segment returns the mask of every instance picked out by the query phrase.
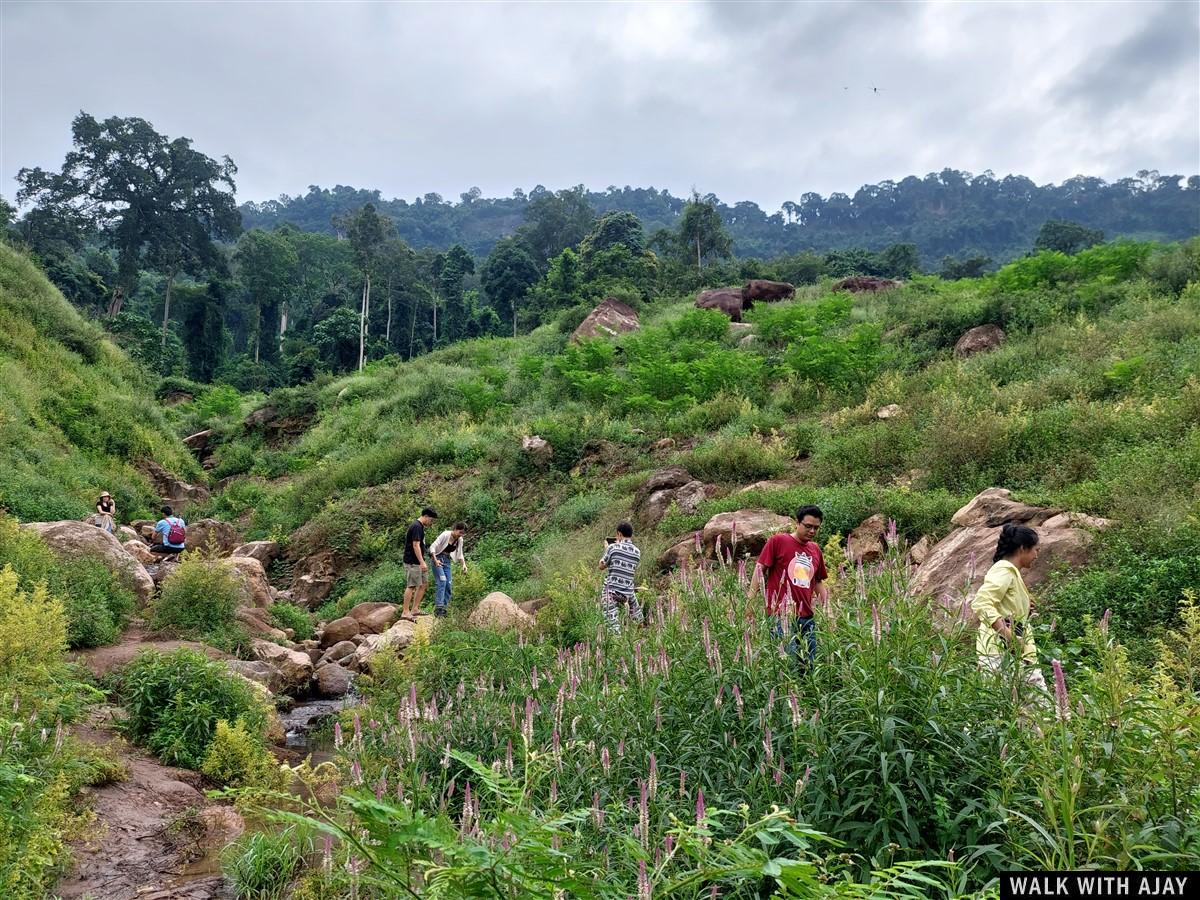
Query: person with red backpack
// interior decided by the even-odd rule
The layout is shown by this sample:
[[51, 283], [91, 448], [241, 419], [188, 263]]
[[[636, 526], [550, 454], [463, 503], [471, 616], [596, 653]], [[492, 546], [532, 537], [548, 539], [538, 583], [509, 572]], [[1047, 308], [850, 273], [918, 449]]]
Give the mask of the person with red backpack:
[[151, 547], [152, 552], [166, 554], [176, 554], [183, 551], [186, 547], [186, 526], [183, 519], [172, 514], [171, 506], [164, 505], [161, 509], [162, 518], [154, 525], [154, 530], [157, 540]]

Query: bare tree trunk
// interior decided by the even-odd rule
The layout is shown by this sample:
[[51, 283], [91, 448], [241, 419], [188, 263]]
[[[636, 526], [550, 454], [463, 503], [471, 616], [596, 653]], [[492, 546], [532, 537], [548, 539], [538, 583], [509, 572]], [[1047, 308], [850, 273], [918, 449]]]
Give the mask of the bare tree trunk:
[[368, 273], [364, 280], [363, 292], [361, 301], [360, 314], [360, 344], [359, 351], [358, 370], [362, 372], [365, 362], [365, 339], [367, 331], [366, 322], [369, 306], [370, 278]]
[[432, 323], [433, 345], [436, 346], [437, 338], [437, 298], [436, 294], [431, 294], [431, 303], [433, 312], [432, 317]]
[[514, 328], [513, 333], [514, 338], [518, 337], [517, 336], [517, 301], [514, 296], [512, 303], [513, 321]]
[[701, 253], [700, 242], [700, 233], [698, 229], [696, 237], [696, 247], [697, 257], [698, 271], [702, 271]]
[[390, 330], [392, 318], [392, 308], [393, 304], [392, 293], [392, 278], [389, 274], [387, 281], [387, 316], [385, 328], [385, 343], [388, 347], [390, 352]]
[[283, 344], [284, 338], [287, 328], [288, 310], [285, 302], [281, 308], [280, 327], [278, 338], [278, 342], [281, 349]]
[[124, 293], [124, 288], [118, 285], [114, 290], [107, 309], [107, 317], [112, 318], [120, 313], [123, 305]]
[[410, 335], [409, 354], [408, 358], [411, 360], [413, 357], [413, 350], [415, 338], [415, 323], [417, 307], [417, 303], [415, 298], [412, 304], [412, 312], [410, 322]]
[[167, 338], [170, 309], [170, 304], [173, 286], [173, 282], [176, 276], [176, 272], [172, 271], [168, 277], [166, 288], [160, 347], [164, 351]]
[[255, 348], [254, 359], [256, 366], [260, 361], [261, 329], [261, 312], [260, 310], [258, 324], [256, 328], [255, 341]]

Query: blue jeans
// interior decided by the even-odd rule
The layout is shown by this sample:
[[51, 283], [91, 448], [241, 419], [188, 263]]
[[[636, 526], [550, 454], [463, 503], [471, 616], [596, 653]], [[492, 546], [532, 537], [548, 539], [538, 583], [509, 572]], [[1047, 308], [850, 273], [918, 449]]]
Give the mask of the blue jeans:
[[[787, 649], [789, 656], [798, 662], [801, 669], [806, 671], [815, 659], [816, 651], [816, 644], [815, 623], [812, 616], [802, 617], [797, 616], [791, 620], [791, 634]], [[771, 635], [775, 638], [781, 638], [785, 635], [781, 616], [776, 616], [772, 618], [771, 629]], [[807, 653], [803, 659], [799, 659], [799, 642], [802, 636], [805, 640]]]
[[450, 554], [440, 554], [434, 558], [434, 571], [436, 591], [435, 598], [435, 614], [446, 614], [452, 593], [452, 560]]

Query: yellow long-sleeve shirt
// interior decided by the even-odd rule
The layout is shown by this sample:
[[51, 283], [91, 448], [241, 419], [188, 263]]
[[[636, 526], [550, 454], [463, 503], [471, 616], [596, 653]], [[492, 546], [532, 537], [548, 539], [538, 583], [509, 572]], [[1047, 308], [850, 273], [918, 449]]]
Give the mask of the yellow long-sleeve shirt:
[[1018, 568], [1006, 559], [993, 564], [987, 573], [984, 581], [971, 603], [972, 608], [980, 620], [976, 647], [978, 656], [1000, 656], [1006, 652], [1004, 642], [992, 626], [997, 619], [1006, 618], [1014, 627], [1019, 623], [1026, 623], [1024, 637], [1015, 639], [1022, 641], [1022, 657], [1027, 662], [1036, 664], [1037, 656], [1036, 647], [1028, 623], [1030, 611], [1030, 597]]

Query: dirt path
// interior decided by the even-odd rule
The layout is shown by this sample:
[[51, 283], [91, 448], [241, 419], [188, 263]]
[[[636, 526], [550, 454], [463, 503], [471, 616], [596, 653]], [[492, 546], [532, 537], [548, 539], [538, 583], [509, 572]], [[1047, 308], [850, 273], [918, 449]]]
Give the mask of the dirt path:
[[200, 778], [195, 772], [167, 767], [130, 746], [112, 730], [112, 708], [100, 708], [89, 724], [73, 731], [83, 741], [113, 747], [128, 767], [129, 779], [85, 791], [81, 800], [95, 811], [95, 824], [90, 835], [73, 844], [74, 867], [56, 889], [57, 897], [102, 900], [196, 900], [232, 897], [219, 872], [218, 854], [221, 848], [243, 830], [242, 820], [233, 809], [208, 802], [198, 788]]
[[150, 649], [166, 653], [184, 647], [202, 652], [214, 659], [230, 659], [228, 655], [214, 648], [194, 641], [159, 639], [147, 632], [144, 623], [136, 621], [126, 630], [117, 644], [71, 653], [71, 659], [86, 667], [95, 677], [99, 678], [128, 664], [142, 649]]

